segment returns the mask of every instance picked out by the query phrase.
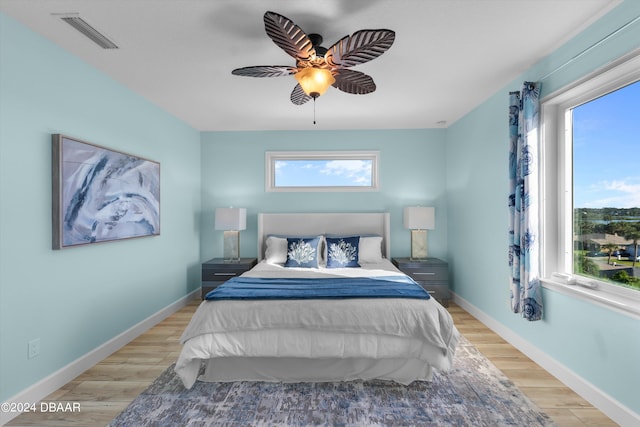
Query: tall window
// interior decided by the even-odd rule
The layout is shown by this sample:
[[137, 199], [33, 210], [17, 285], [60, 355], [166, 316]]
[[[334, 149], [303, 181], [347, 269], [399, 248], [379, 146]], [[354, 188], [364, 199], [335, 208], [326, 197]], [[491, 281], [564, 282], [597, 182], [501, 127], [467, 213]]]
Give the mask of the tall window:
[[556, 279], [570, 284], [574, 283], [590, 288], [590, 293], [603, 292], [621, 297], [615, 301], [608, 296], [601, 299], [611, 301], [613, 306], [633, 305], [624, 309], [640, 314], [640, 51], [635, 53], [542, 100], [543, 133], [541, 186], [543, 190], [542, 217], [543, 276], [552, 283]]
[[574, 272], [583, 275], [603, 279], [615, 284], [640, 290], [640, 254], [637, 249], [640, 244], [640, 85], [639, 81], [571, 109], [573, 181]]

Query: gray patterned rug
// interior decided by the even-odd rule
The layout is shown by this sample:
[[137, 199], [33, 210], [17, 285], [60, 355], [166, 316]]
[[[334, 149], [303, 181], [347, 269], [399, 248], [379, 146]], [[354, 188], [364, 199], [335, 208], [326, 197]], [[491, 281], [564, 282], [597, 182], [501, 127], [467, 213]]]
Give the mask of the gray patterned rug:
[[262, 382], [205, 383], [199, 381], [189, 390], [185, 389], [171, 366], [162, 374], [121, 413], [110, 423], [108, 427], [231, 426], [445, 426], [555, 426], [550, 418], [538, 408], [507, 378], [470, 343], [462, 336], [452, 370], [445, 374], [435, 374], [432, 382], [415, 382], [408, 387], [384, 381], [282, 384]]

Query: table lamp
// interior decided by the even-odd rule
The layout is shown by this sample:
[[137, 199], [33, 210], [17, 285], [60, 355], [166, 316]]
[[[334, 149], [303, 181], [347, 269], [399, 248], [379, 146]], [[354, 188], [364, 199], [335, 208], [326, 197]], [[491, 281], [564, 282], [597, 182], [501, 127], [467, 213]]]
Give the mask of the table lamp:
[[215, 213], [215, 230], [224, 230], [223, 245], [223, 257], [226, 262], [236, 262], [240, 260], [239, 241], [239, 231], [246, 229], [246, 208], [229, 208], [216, 208]]
[[414, 206], [412, 207], [404, 207], [403, 227], [411, 230], [411, 260], [421, 260], [427, 258], [427, 230], [434, 229], [435, 221], [435, 208], [429, 207]]

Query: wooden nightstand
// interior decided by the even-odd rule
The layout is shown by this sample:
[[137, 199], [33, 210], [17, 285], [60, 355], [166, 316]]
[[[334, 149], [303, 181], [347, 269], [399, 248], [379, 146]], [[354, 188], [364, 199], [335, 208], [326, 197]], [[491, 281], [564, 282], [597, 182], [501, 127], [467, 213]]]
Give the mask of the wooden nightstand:
[[226, 262], [221, 258], [214, 258], [202, 264], [202, 298], [204, 298], [208, 292], [214, 289], [232, 277], [240, 275], [250, 269], [257, 264], [257, 258], [243, 258], [236, 262]]
[[393, 258], [392, 261], [397, 268], [409, 276], [422, 286], [432, 296], [442, 303], [446, 308], [451, 297], [449, 286], [448, 273], [448, 264], [440, 259], [434, 258], [427, 258], [423, 260], [412, 260], [409, 258]]

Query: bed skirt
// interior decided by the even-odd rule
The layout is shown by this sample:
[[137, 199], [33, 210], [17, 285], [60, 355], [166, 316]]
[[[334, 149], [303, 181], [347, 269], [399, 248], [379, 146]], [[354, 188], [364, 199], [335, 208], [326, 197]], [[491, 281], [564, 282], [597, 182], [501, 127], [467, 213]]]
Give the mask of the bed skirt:
[[416, 380], [431, 381], [433, 373], [431, 366], [422, 360], [412, 359], [381, 359], [359, 358], [336, 359], [326, 358], [321, 359], [278, 357], [220, 357], [204, 361], [205, 371], [197, 380], [208, 382], [258, 381], [277, 382], [326, 382], [379, 379], [390, 380], [406, 385]]

